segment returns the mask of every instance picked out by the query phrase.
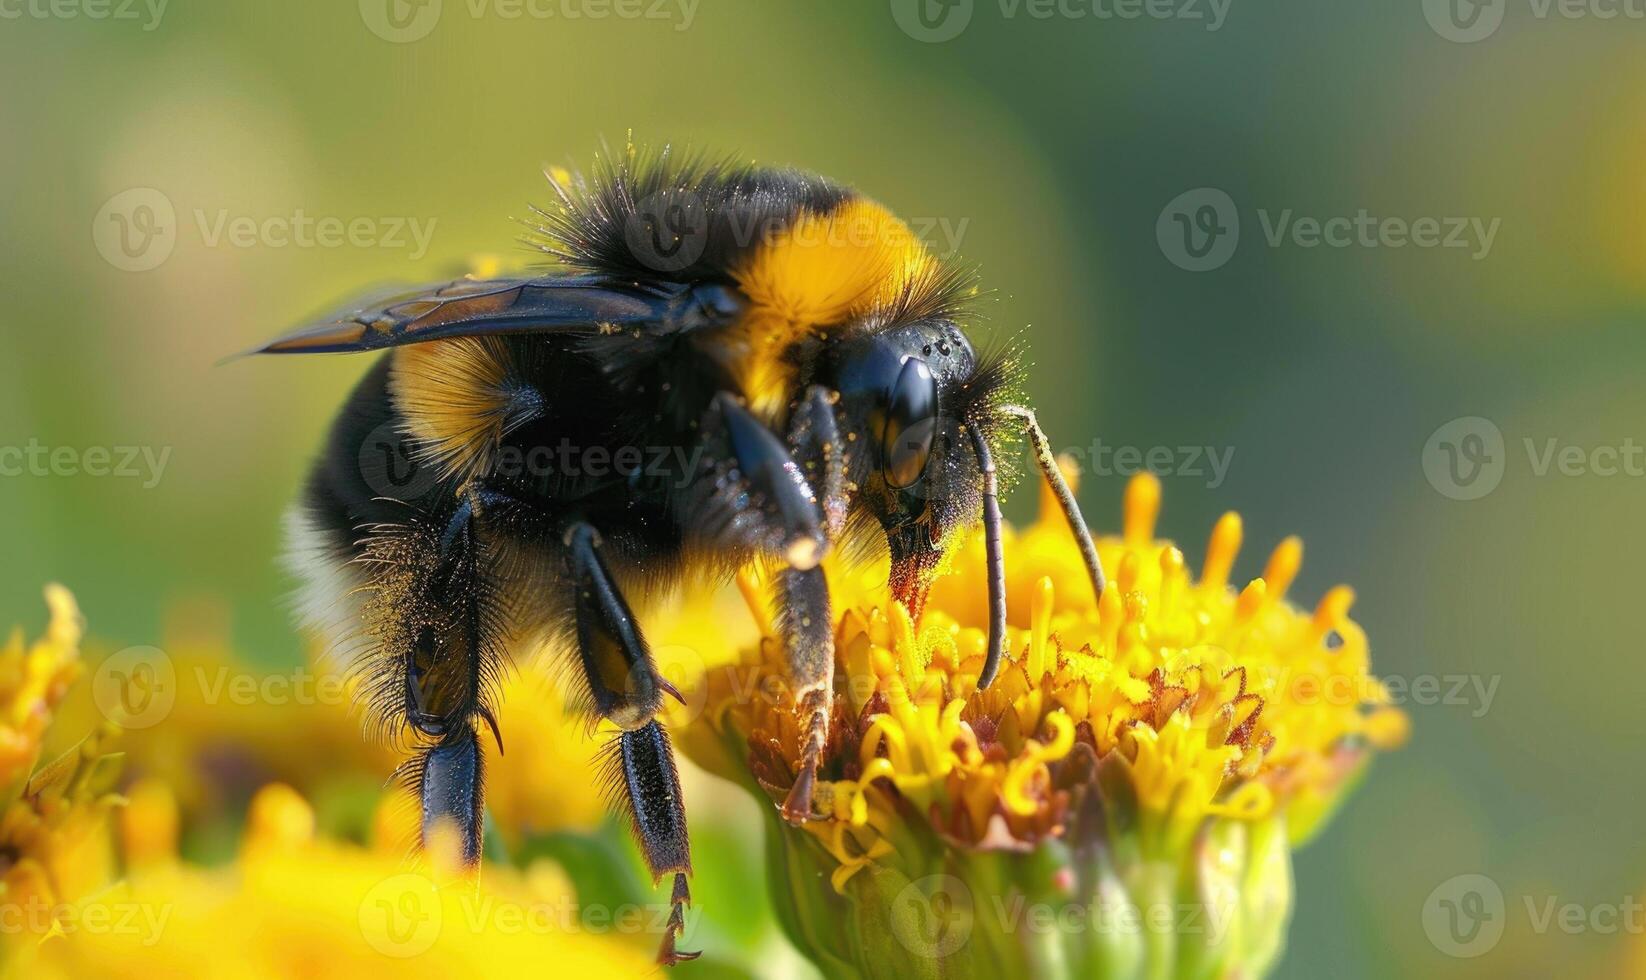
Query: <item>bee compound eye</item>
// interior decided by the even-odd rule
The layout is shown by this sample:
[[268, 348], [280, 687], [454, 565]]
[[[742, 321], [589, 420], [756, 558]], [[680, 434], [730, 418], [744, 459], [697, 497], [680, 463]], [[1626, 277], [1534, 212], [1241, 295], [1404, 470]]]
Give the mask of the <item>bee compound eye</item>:
[[883, 473], [888, 485], [895, 489], [907, 488], [917, 482], [925, 472], [931, 455], [936, 433], [938, 412], [938, 396], [936, 380], [929, 367], [919, 358], [909, 357], [905, 361], [890, 391], [881, 443]]

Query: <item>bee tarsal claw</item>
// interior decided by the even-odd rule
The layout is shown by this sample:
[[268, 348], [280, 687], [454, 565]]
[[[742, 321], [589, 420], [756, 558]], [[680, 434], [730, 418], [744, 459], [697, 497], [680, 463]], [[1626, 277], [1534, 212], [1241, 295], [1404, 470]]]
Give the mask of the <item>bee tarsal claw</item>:
[[812, 817], [812, 804], [815, 786], [815, 769], [805, 768], [799, 775], [781, 807], [781, 812], [785, 820], [792, 824], [799, 825]]
[[679, 962], [693, 960], [701, 955], [701, 951], [682, 951], [676, 948], [675, 942], [683, 934], [685, 927], [685, 909], [691, 902], [688, 882], [685, 874], [676, 874], [671, 895], [671, 913], [665, 931], [665, 935], [658, 954], [658, 963], [665, 966], [672, 966]]
[[657, 958], [659, 964], [666, 967], [671, 967], [685, 961], [695, 960], [701, 956], [701, 951], [686, 951], [678, 950], [675, 946], [675, 938], [671, 933], [664, 940]]

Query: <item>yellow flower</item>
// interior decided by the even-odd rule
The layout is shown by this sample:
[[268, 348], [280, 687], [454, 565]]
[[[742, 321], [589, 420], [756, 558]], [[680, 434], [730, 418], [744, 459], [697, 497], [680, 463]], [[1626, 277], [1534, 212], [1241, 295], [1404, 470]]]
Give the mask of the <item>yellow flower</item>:
[[[983, 543], [970, 540], [936, 584], [919, 625], [885, 594], [883, 568], [854, 575], [831, 569], [837, 604], [837, 686], [833, 730], [814, 798], [815, 818], [795, 831], [772, 822], [791, 850], [816, 855], [836, 896], [797, 896], [798, 909], [856, 908], [859, 938], [872, 908], [896, 922], [885, 878], [906, 885], [928, 872], [1033, 894], [1065, 892], [1075, 879], [1043, 879], [1030, 859], [984, 871], [966, 855], [1031, 856], [1050, 848], [1101, 847], [1103, 873], [1087, 868], [1083, 886], [1113, 876], [1134, 895], [1203, 891], [1264, 866], [1267, 885], [1230, 898], [1247, 921], [1244, 952], [1233, 956], [1228, 942], [1192, 956], [1183, 948], [1139, 952], [1150, 971], [1211, 961], [1259, 973], [1275, 952], [1289, 905], [1289, 848], [1313, 832], [1374, 749], [1401, 742], [1407, 723], [1369, 672], [1367, 636], [1348, 615], [1353, 593], [1338, 586], [1307, 613], [1285, 601], [1303, 551], [1294, 537], [1276, 547], [1262, 576], [1236, 591], [1227, 582], [1242, 534], [1238, 515], [1217, 522], [1198, 582], [1178, 547], [1154, 537], [1161, 488], [1146, 474], [1127, 487], [1122, 534], [1098, 540], [1099, 555], [1114, 577], [1100, 604], [1094, 604], [1076, 545], [1049, 499], [1038, 522], [1006, 540], [1010, 661], [987, 691], [976, 690], [987, 642]], [[800, 764], [796, 712], [787, 696], [759, 696], [784, 675], [782, 642], [769, 630], [737, 671], [710, 672], [706, 727], [687, 743], [715, 771], [753, 782], [772, 802], [782, 802]], [[836, 937], [821, 945], [815, 925], [798, 941], [832, 967], [854, 942]], [[778, 893], [807, 890], [807, 877], [790, 868]], [[1212, 840], [1233, 865], [1219, 870], [1203, 864]], [[1003, 931], [1000, 950], [1024, 945]], [[1124, 961], [1129, 946], [1103, 947]]]

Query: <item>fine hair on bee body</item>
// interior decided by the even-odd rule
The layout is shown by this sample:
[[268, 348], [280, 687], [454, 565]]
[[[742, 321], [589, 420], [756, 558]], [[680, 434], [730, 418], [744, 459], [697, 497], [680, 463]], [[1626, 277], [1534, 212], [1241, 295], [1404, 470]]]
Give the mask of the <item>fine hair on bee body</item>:
[[371, 724], [412, 750], [404, 771], [420, 803], [424, 839], [440, 823], [456, 828], [465, 862], [479, 862], [483, 821], [483, 737], [501, 740], [493, 711], [511, 652], [546, 646], [564, 652], [564, 689], [590, 719], [616, 729], [602, 768], [614, 805], [628, 817], [654, 878], [672, 875], [672, 915], [658, 958], [667, 964], [696, 954], [677, 950], [692, 863], [670, 735], [657, 716], [674, 689], [656, 668], [636, 608], [685, 580], [723, 580], [754, 561], [767, 565], [802, 743], [792, 789], [778, 804], [789, 821], [810, 820], [818, 770], [834, 719], [833, 613], [820, 560], [832, 550], [889, 557], [889, 588], [918, 618], [937, 567], [964, 533], [982, 523], [988, 566], [989, 640], [978, 686], [992, 682], [1004, 652], [1006, 607], [998, 494], [1010, 448], [1024, 435], [1081, 543], [1095, 591], [1105, 584], [1094, 546], [1033, 413], [1016, 402], [1017, 360], [1008, 350], [980, 356], [964, 328], [973, 277], [933, 257], [902, 221], [855, 191], [807, 173], [633, 149], [605, 155], [588, 177], [551, 169], [555, 201], [535, 213], [530, 239], [557, 267], [538, 276], [450, 281], [371, 303], [259, 347], [266, 354], [382, 351], [339, 412], [289, 524], [293, 562], [306, 583], [301, 615], [359, 672]]

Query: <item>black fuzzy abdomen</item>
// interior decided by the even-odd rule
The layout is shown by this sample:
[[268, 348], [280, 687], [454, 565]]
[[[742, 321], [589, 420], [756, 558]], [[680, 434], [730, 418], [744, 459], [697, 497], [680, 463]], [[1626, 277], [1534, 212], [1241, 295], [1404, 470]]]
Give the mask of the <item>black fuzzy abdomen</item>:
[[370, 525], [402, 523], [408, 518], [407, 504], [415, 504], [443, 489], [428, 464], [417, 465], [407, 438], [401, 431], [388, 387], [391, 358], [386, 355], [376, 362], [347, 398], [332, 425], [303, 495], [307, 513], [314, 525], [351, 558], [364, 528]]

